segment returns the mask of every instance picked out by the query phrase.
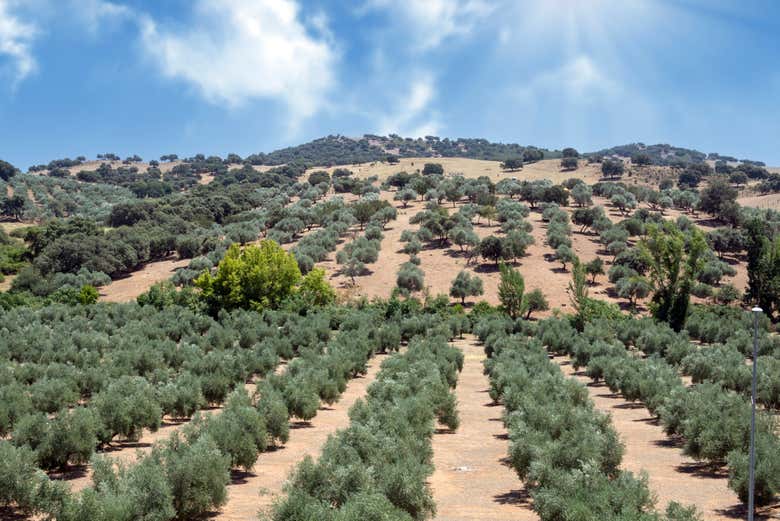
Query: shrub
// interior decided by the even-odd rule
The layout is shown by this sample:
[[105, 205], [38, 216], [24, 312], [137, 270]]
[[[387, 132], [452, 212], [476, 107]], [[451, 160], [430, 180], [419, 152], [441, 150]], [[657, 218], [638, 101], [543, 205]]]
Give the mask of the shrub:
[[261, 384], [258, 388], [258, 396], [256, 399], [256, 407], [261, 416], [265, 421], [267, 431], [272, 443], [278, 442], [282, 444], [286, 443], [289, 438], [289, 418], [290, 414], [283, 394], [272, 386], [265, 384]]
[[116, 436], [121, 436], [124, 440], [136, 441], [140, 436], [144, 427], [154, 431], [160, 427], [162, 411], [157, 401], [154, 389], [146, 380], [140, 377], [123, 376], [109, 385], [106, 389], [94, 397], [91, 405], [97, 413], [103, 425], [103, 429], [99, 436], [99, 441], [104, 444], [108, 444]]
[[397, 287], [408, 292], [412, 292], [421, 291], [424, 286], [424, 272], [410, 261], [401, 265], [397, 275]]
[[172, 502], [178, 518], [183, 519], [196, 518], [224, 504], [227, 499], [227, 486], [229, 479], [230, 457], [221, 453], [214, 441], [207, 436], [202, 436], [190, 444], [183, 440], [178, 433], [174, 433], [162, 448], [155, 448], [150, 457], [161, 462], [172, 494]]

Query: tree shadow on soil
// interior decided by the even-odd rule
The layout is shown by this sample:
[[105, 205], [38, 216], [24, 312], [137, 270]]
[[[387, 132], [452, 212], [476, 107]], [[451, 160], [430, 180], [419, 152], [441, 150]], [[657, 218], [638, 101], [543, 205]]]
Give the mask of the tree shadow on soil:
[[447, 435], [456, 434], [456, 431], [452, 429], [445, 427], [439, 427], [434, 430], [434, 434], [441, 435]]
[[[715, 512], [721, 516], [733, 519], [746, 519], [747, 515], [747, 508], [745, 504], [740, 503], [725, 509], [716, 509]], [[767, 506], [756, 508], [755, 519], [761, 521], [779, 518], [778, 517], [778, 510], [780, 510], [780, 503], [775, 503]]]
[[526, 489], [519, 489], [517, 490], [512, 490], [508, 492], [494, 496], [494, 502], [503, 505], [530, 506], [530, 496]]
[[[54, 480], [68, 481], [83, 478], [87, 476], [87, 465], [76, 465], [74, 466], [69, 466], [62, 470], [53, 472], [49, 474], [49, 477]], [[0, 519], [4, 519], [1, 516]]]
[[230, 471], [230, 485], [242, 485], [247, 483], [249, 478], [258, 477], [255, 473], [251, 471], [246, 471], [234, 469]]
[[641, 403], [637, 402], [627, 402], [615, 405], [612, 408], [619, 409], [633, 410], [638, 409], [644, 409], [645, 405]]
[[711, 464], [706, 462], [692, 462], [682, 464], [675, 467], [676, 472], [688, 474], [701, 478], [716, 479], [724, 479], [728, 478], [728, 473], [726, 468], [722, 465]]
[[664, 448], [670, 448], [681, 449], [684, 445], [684, 440], [680, 437], [669, 436], [665, 438], [654, 440], [652, 443], [656, 446]]

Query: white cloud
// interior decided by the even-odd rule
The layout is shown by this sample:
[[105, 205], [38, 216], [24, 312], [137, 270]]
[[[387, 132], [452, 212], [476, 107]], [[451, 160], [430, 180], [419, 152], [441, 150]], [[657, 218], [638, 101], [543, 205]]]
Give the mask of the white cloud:
[[85, 25], [90, 33], [97, 34], [103, 24], [112, 22], [117, 20], [133, 18], [135, 16], [132, 10], [124, 5], [102, 0], [70, 0], [73, 14]]
[[15, 0], [0, 0], [0, 59], [4, 56], [9, 59], [14, 70], [12, 74], [13, 78], [12, 82], [14, 86], [23, 80], [37, 69], [37, 62], [32, 54], [31, 45], [38, 33], [36, 26], [21, 19], [14, 12], [14, 8], [20, 4]]
[[396, 133], [404, 136], [417, 137], [437, 134], [440, 127], [435, 114], [429, 107], [434, 100], [436, 95], [434, 82], [432, 76], [420, 75], [417, 79], [412, 82], [408, 91], [400, 97], [393, 113], [380, 116], [379, 134], [386, 134]]
[[470, 34], [476, 24], [494, 10], [493, 6], [485, 0], [368, 0], [363, 9], [380, 9], [387, 10], [390, 17], [400, 13], [402, 18], [401, 22], [405, 28], [411, 29], [414, 34], [413, 46], [418, 50], [426, 50], [439, 46], [445, 39], [455, 36], [462, 36]]
[[560, 95], [579, 104], [621, 94], [622, 86], [601, 70], [597, 63], [587, 55], [579, 55], [557, 68], [545, 71], [537, 75], [513, 92], [515, 97], [521, 99], [531, 99], [541, 96]]
[[[293, 0], [196, 0], [193, 19], [183, 27], [176, 28], [161, 26], [148, 17], [141, 18], [143, 49], [167, 77], [181, 79], [195, 86], [209, 102], [238, 106], [251, 99], [260, 98], [278, 99], [284, 101], [290, 109], [295, 120], [313, 115], [325, 104], [325, 95], [334, 82], [333, 68], [337, 58], [335, 52], [326, 40], [312, 36], [299, 18], [299, 5]], [[325, 29], [320, 19], [320, 33]]]

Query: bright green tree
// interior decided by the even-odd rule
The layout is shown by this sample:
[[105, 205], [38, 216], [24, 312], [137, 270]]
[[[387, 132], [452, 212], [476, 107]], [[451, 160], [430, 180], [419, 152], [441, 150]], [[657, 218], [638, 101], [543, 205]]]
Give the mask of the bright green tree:
[[324, 269], [320, 268], [315, 268], [308, 273], [301, 281], [299, 289], [299, 294], [306, 303], [317, 306], [323, 306], [334, 303], [336, 299], [336, 295], [334, 290], [327, 281]]
[[682, 330], [687, 317], [691, 290], [702, 268], [707, 247], [704, 235], [698, 228], [693, 227], [687, 237], [674, 222], [665, 221], [663, 225], [648, 225], [648, 237], [640, 243], [641, 252], [649, 266], [649, 278], [654, 290], [651, 308], [656, 319], [666, 322], [676, 331]]
[[257, 246], [250, 246], [242, 249], [235, 243], [229, 248], [214, 275], [206, 271], [194, 281], [195, 285], [202, 290], [202, 296], [213, 312], [223, 309], [231, 310], [239, 308], [260, 310], [278, 307], [282, 301], [292, 294], [296, 285], [301, 279], [301, 274], [294, 256], [283, 249], [273, 240], [264, 240]]

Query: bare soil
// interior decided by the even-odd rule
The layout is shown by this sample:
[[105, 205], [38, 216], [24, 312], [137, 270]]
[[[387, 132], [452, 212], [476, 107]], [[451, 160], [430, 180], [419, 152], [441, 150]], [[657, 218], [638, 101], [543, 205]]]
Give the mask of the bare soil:
[[[666, 435], [655, 417], [651, 416], [643, 404], [625, 400], [621, 395], [615, 394], [603, 383], [593, 384], [589, 378], [575, 371], [567, 357], [557, 357], [556, 360], [565, 374], [587, 385], [588, 392], [597, 409], [610, 414], [612, 422], [625, 445], [622, 468], [636, 474], [646, 472], [649, 479], [649, 488], [657, 495], [657, 506], [664, 510], [670, 501], [676, 501], [685, 505], [696, 505], [706, 521], [744, 519], [746, 512], [735, 493], [728, 486], [728, 476], [725, 467], [712, 467], [684, 455], [679, 441]], [[780, 519], [780, 511], [763, 510], [764, 519]]]
[[178, 268], [186, 267], [189, 263], [189, 259], [168, 259], [149, 263], [139, 270], [132, 273], [126, 277], [115, 280], [100, 289], [100, 301], [109, 302], [126, 302], [134, 300], [156, 283], [170, 278]]
[[488, 379], [482, 372], [482, 362], [485, 358], [483, 349], [471, 335], [461, 340], [457, 340], [453, 343], [465, 353], [464, 367], [459, 379], [456, 393], [461, 423], [457, 431], [438, 430], [433, 439], [433, 462], [436, 468], [430, 482], [437, 510], [435, 519], [445, 521], [503, 521], [534, 520], [539, 518], [532, 510], [529, 497], [522, 483], [506, 462], [509, 442], [502, 421], [502, 406], [493, 404], [488, 394], [489, 385]]

